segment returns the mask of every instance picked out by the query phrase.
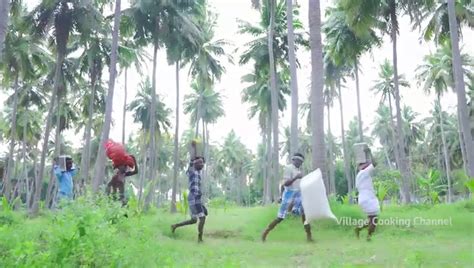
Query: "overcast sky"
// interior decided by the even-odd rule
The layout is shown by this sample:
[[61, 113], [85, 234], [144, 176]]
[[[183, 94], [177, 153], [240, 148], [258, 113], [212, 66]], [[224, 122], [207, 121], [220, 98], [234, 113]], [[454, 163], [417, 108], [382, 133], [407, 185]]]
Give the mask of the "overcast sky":
[[[241, 92], [247, 85], [241, 83], [241, 77], [252, 71], [252, 66], [239, 66], [237, 62], [243, 47], [250, 39], [237, 33], [238, 28], [237, 19], [241, 19], [254, 23], [258, 22], [259, 14], [251, 8], [251, 0], [209, 0], [213, 10], [218, 14], [218, 20], [216, 28], [216, 39], [225, 39], [231, 44], [225, 50], [234, 57], [236, 64], [232, 64], [225, 62], [226, 72], [215, 86], [215, 90], [219, 91], [223, 95], [224, 107], [226, 115], [209, 128], [212, 143], [221, 143], [232, 128], [250, 150], [255, 151], [261, 139], [257, 119], [249, 120], [247, 116], [249, 106], [241, 101]], [[419, 31], [412, 31], [407, 18], [402, 18], [398, 47], [399, 73], [404, 74], [412, 86], [408, 88], [401, 88], [402, 104], [410, 106], [420, 115], [419, 119], [428, 116], [431, 109], [434, 97], [425, 95], [414, 79], [416, 67], [421, 64], [424, 56], [435, 50], [434, 43], [420, 42]], [[380, 102], [380, 96], [375, 97], [369, 89], [377, 78], [379, 66], [385, 59], [391, 60], [392, 50], [390, 40], [386, 37], [382, 46], [363, 56], [361, 60], [361, 69], [360, 80], [362, 115], [365, 127], [371, 128], [374, 113]], [[164, 50], [159, 52], [157, 75], [157, 93], [161, 95], [169, 108], [175, 110], [175, 71], [174, 66], [168, 66]], [[308, 102], [310, 78], [310, 56], [309, 51], [300, 51], [297, 55], [302, 67], [298, 70], [299, 102]], [[113, 115], [114, 125], [109, 136], [115, 140], [121, 141], [122, 117], [121, 111], [124, 99], [123, 88], [123, 76], [119, 76], [115, 90]], [[349, 79], [343, 92], [344, 117], [346, 129], [350, 120], [357, 115], [357, 108], [355, 90], [355, 82]], [[145, 75], [151, 75], [151, 62], [139, 72], [135, 70], [130, 71], [128, 85], [129, 91], [128, 98], [129, 102], [134, 98], [141, 80], [145, 79]], [[473, 55], [473, 31], [464, 29], [461, 44], [464, 52]], [[340, 135], [340, 119], [339, 107], [337, 102], [331, 112], [331, 126], [334, 134]], [[181, 71], [180, 87], [182, 103], [185, 94], [190, 93], [188, 72], [186, 68]], [[455, 111], [456, 103], [456, 97], [454, 93], [448, 93], [442, 100], [443, 106], [451, 111]], [[300, 19], [307, 27], [308, 17], [307, 1], [300, 0]], [[288, 109], [280, 117], [280, 127], [289, 126], [290, 122], [290, 100], [288, 97]], [[138, 129], [138, 124], [131, 124], [133, 118], [128, 114], [126, 123], [128, 127], [127, 136]], [[181, 131], [189, 128], [189, 117], [181, 113], [180, 127]], [[323, 11], [332, 1], [321, 0]], [[71, 137], [75, 134], [68, 130], [65, 137]], [[74, 146], [80, 146], [81, 142], [74, 142]], [[174, 126], [174, 111], [171, 120]], [[0, 99], [5, 100], [4, 94]], [[305, 119], [299, 121], [304, 124]], [[235, 52], [236, 47], [240, 49]], [[108, 79], [108, 75], [103, 77]]]

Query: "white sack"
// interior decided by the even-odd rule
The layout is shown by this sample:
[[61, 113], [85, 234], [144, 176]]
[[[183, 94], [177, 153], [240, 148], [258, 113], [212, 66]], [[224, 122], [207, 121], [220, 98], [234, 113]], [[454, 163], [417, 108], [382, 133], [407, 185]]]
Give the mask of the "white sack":
[[307, 222], [317, 219], [322, 219], [327, 218], [336, 220], [335, 216], [331, 210], [329, 204], [326, 194], [326, 190], [322, 179], [322, 175], [320, 169], [316, 169], [316, 170], [303, 177], [300, 184], [301, 193], [302, 199], [302, 203]]

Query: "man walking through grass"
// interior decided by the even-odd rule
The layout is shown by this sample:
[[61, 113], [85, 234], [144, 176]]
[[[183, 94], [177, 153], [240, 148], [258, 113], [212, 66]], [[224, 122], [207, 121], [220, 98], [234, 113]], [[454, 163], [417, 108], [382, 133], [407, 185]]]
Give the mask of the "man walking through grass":
[[367, 241], [370, 241], [372, 235], [375, 231], [377, 223], [380, 207], [379, 202], [376, 196], [371, 176], [376, 164], [373, 159], [370, 149], [368, 148], [364, 150], [366, 154], [370, 160], [364, 163], [359, 163], [358, 167], [359, 171], [356, 177], [356, 187], [359, 193], [358, 198], [358, 204], [366, 214], [368, 217], [367, 222], [363, 225], [355, 228], [355, 232], [358, 239], [361, 230], [368, 227]]
[[270, 231], [274, 229], [276, 225], [283, 221], [289, 211], [290, 206], [296, 207], [301, 210], [302, 220], [308, 241], [310, 242], [313, 241], [312, 237], [310, 224], [306, 222], [304, 211], [299, 207], [301, 195], [300, 190], [300, 181], [303, 177], [302, 173], [301, 166], [304, 160], [304, 156], [299, 153], [295, 153], [292, 158], [292, 164], [286, 167], [284, 174], [284, 190], [281, 198], [281, 202], [277, 217], [267, 227], [262, 234], [261, 238], [264, 243]]
[[[201, 199], [202, 195], [201, 188], [201, 170], [203, 169], [205, 162], [204, 157], [198, 156], [193, 158], [192, 163], [193, 168], [188, 170], [187, 174], [189, 178], [189, 190], [188, 201], [191, 214], [191, 219], [180, 223], [174, 224], [171, 226], [171, 230], [174, 235], [176, 229], [183, 226], [194, 224], [199, 220], [198, 227], [198, 243], [203, 242], [202, 238], [203, 234], [203, 230], [206, 218], [208, 214], [207, 208], [203, 204]], [[196, 146], [196, 142], [192, 142], [192, 146]]]

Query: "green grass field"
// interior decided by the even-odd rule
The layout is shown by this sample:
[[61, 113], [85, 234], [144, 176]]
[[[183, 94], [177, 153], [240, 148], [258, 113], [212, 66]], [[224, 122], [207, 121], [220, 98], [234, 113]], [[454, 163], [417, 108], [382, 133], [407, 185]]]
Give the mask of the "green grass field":
[[[170, 224], [188, 218], [182, 214], [171, 215], [161, 210], [155, 210], [145, 214], [138, 214], [128, 211], [129, 218], [122, 217], [124, 210], [109, 204], [93, 205], [86, 202], [78, 202], [60, 212], [48, 213], [30, 221], [19, 213], [3, 212], [0, 216], [0, 267], [198, 267], [474, 267], [474, 202], [464, 202], [451, 205], [423, 206], [391, 206], [383, 209], [380, 220], [398, 219], [411, 220], [418, 217], [425, 219], [450, 219], [452, 225], [434, 226], [379, 225], [371, 243], [365, 240], [365, 230], [359, 241], [355, 238], [353, 227], [340, 225], [331, 221], [320, 221], [312, 224], [315, 243], [306, 243], [301, 219], [293, 217], [286, 220], [271, 232], [266, 243], [260, 241], [260, 233], [276, 215], [277, 207], [231, 208], [209, 208], [210, 213], [205, 228], [204, 244], [197, 244], [197, 225], [179, 228], [174, 236], [170, 232]], [[332, 204], [332, 208], [337, 217], [363, 218], [362, 212], [355, 206]]]

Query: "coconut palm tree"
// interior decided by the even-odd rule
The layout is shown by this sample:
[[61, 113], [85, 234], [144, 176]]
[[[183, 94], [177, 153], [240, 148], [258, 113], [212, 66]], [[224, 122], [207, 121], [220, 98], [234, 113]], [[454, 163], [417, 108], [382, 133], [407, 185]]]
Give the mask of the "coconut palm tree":
[[[360, 96], [359, 81], [359, 60], [362, 55], [373, 47], [380, 45], [380, 40], [375, 31], [370, 29], [366, 34], [359, 36], [347, 21], [347, 13], [344, 6], [339, 5], [334, 8], [329, 8], [327, 11], [327, 19], [323, 26], [323, 30], [326, 36], [327, 54], [333, 60], [335, 65], [338, 66], [344, 64], [352, 67], [355, 79], [358, 109], [359, 127], [359, 134], [360, 140], [362, 143], [363, 133], [362, 134], [363, 125], [361, 114]], [[348, 60], [351, 64], [345, 64]]]
[[3, 74], [2, 83], [5, 87], [9, 87], [13, 88], [13, 93], [6, 102], [12, 106], [11, 121], [10, 142], [8, 159], [6, 167], [5, 180], [5, 184], [3, 188], [5, 197], [9, 199], [11, 190], [10, 183], [10, 177], [12, 176], [13, 164], [13, 155], [16, 142], [17, 116], [18, 105], [25, 104], [26, 100], [24, 94], [29, 93], [33, 95], [29, 96], [37, 101], [41, 98], [41, 93], [29, 89], [28, 84], [33, 84], [40, 76], [46, 72], [46, 65], [50, 55], [42, 48], [41, 43], [34, 43], [30, 35], [24, 33], [28, 31], [27, 25], [24, 20], [24, 16], [27, 11], [20, 0], [12, 6], [11, 11], [13, 15], [9, 29], [5, 39], [5, 51], [7, 51], [0, 62], [1, 73]]
[[375, 114], [376, 116], [374, 120], [373, 125], [372, 136], [377, 137], [383, 149], [382, 149], [388, 166], [392, 168], [392, 162], [395, 160], [396, 163], [396, 152], [395, 154], [396, 146], [395, 148], [396, 142], [393, 137], [395, 136], [395, 128], [392, 127], [391, 121], [393, 121], [391, 112], [389, 107], [385, 104], [381, 103], [377, 110]]
[[200, 83], [196, 81], [190, 86], [195, 92], [191, 94], [185, 95], [184, 104], [184, 114], [190, 114], [191, 118], [191, 124], [193, 125], [197, 124], [198, 112], [202, 114], [200, 116], [204, 124], [211, 124], [215, 123], [220, 117], [224, 115], [224, 110], [222, 104], [222, 98], [220, 93], [213, 90], [209, 88], [204, 89], [204, 91], [201, 91], [202, 87], [198, 84]]
[[467, 103], [464, 79], [463, 75], [461, 55], [459, 47], [458, 24], [456, 18], [454, 0], [448, 0], [448, 11], [449, 25], [451, 40], [453, 64], [454, 84], [456, 89], [458, 113], [462, 134], [461, 140], [466, 152], [466, 160], [468, 164], [468, 175], [474, 178], [474, 140], [470, 130], [469, 112], [467, 107]]
[[[245, 64], [254, 60], [255, 73], [266, 74], [270, 87], [277, 92], [271, 93], [270, 99], [273, 107], [279, 106], [279, 102], [278, 98], [279, 78], [275, 72], [285, 72], [288, 67], [288, 58], [289, 50], [287, 41], [287, 21], [285, 1], [264, 1], [260, 13], [260, 19], [258, 24], [253, 24], [243, 21], [239, 21], [239, 33], [251, 35], [253, 39], [245, 45], [245, 49], [242, 54], [239, 61], [240, 64]], [[271, 178], [276, 181], [278, 177], [278, 157], [279, 153], [278, 148], [278, 109], [269, 109], [270, 119], [266, 125], [268, 130], [273, 132], [272, 136], [267, 134], [265, 138], [267, 141], [267, 149], [273, 153], [269, 154], [269, 164], [272, 168]], [[299, 30], [302, 30], [302, 23], [296, 18], [293, 19], [295, 45], [301, 46], [307, 46], [307, 41], [305, 41], [305, 35]], [[269, 203], [269, 194], [264, 194], [265, 203]], [[273, 149], [271, 149], [272, 137], [273, 136]], [[259, 121], [266, 120], [262, 116]], [[277, 187], [273, 187], [276, 192]]]
[[9, 1], [7, 0], [0, 0], [0, 58], [1, 58], [3, 54], [4, 42], [8, 27], [9, 9]]
[[[379, 75], [378, 73], [379, 79], [375, 81], [375, 85], [370, 89], [376, 92], [376, 94], [380, 94], [382, 103], [388, 100], [388, 105], [390, 113], [389, 119], [391, 131], [392, 137], [391, 135], [392, 140], [391, 144], [396, 145], [395, 128], [396, 130], [395, 123], [392, 116], [393, 114], [392, 98], [394, 97], [395, 83], [394, 84], [393, 68], [389, 61], [386, 58], [380, 66]], [[403, 87], [409, 87], [409, 82], [405, 79], [404, 75], [399, 75], [398, 78], [399, 85]], [[398, 168], [400, 165], [400, 158], [397, 145], [393, 149], [396, 163]]]
[[334, 87], [337, 91], [336, 95], [338, 99], [341, 121], [341, 137], [343, 153], [344, 168], [344, 172], [349, 192], [352, 192], [352, 183], [350, 170], [349, 153], [345, 136], [344, 117], [342, 97], [342, 82], [346, 82], [345, 81], [344, 77], [348, 75], [350, 70], [350, 67], [342, 63], [338, 65], [335, 64], [333, 59], [328, 51], [330, 49], [325, 45], [324, 52], [324, 64], [325, 78], [326, 84], [329, 84]]
[[[440, 44], [450, 39], [450, 32], [448, 10], [448, 2], [439, 0], [437, 1], [426, 1], [422, 11], [422, 16], [420, 20], [415, 21], [415, 27], [422, 27], [423, 38], [427, 41], [433, 40], [437, 43]], [[455, 13], [458, 23], [458, 33], [460, 34], [463, 27], [466, 26], [472, 28], [474, 27], [474, 22], [473, 20], [474, 12], [471, 7], [471, 0], [455, 0]]]
[[293, 14], [293, 0], [287, 0], [287, 11], [288, 39], [288, 56], [290, 72], [291, 103], [291, 151], [294, 155], [298, 150], [298, 92], [297, 73], [297, 69], [295, 51], [295, 39], [294, 35]]
[[225, 175], [226, 174], [230, 175], [227, 186], [235, 196], [235, 200], [240, 204], [244, 203], [243, 193], [248, 191], [247, 188], [247, 175], [250, 170], [251, 156], [250, 152], [236, 135], [232, 129], [224, 140], [222, 145], [216, 156], [216, 164], [226, 169]]
[[[408, 14], [412, 20], [420, 20], [424, 1], [418, 1], [399, 0], [377, 1], [373, 0], [363, 1], [355, 0], [357, 1], [343, 1], [343, 7], [348, 23], [358, 36], [367, 36], [375, 28], [379, 28], [381, 32], [390, 36], [392, 43], [392, 58], [394, 82], [394, 93], [396, 110], [397, 126], [397, 133], [402, 133], [403, 127], [400, 99], [398, 75], [397, 38], [399, 31], [399, 14]], [[397, 135], [397, 142], [398, 150], [400, 155], [398, 164], [402, 174], [403, 181], [402, 185], [403, 189], [402, 202], [410, 202], [411, 189], [410, 188], [410, 173], [406, 157], [402, 149], [405, 143], [403, 140], [404, 135]]]
[[328, 158], [329, 180], [329, 192], [334, 195], [336, 191], [335, 186], [335, 174], [333, 152], [334, 148], [333, 144], [334, 138], [331, 131], [331, 109], [334, 103], [334, 101], [337, 97], [337, 93], [335, 89], [335, 84], [331, 84], [325, 88], [324, 93], [324, 101], [326, 106], [328, 127], [327, 129], [328, 149]]
[[324, 86], [323, 71], [323, 61], [321, 35], [321, 19], [320, 0], [309, 0], [309, 23], [310, 35], [311, 57], [311, 116], [313, 124], [312, 125], [312, 159], [313, 169], [320, 168], [322, 172], [326, 188], [328, 188], [328, 181], [325, 175], [325, 155], [324, 132], [324, 109], [323, 90]]
[[[258, 116], [259, 123], [262, 133], [262, 143], [268, 151], [267, 152], [267, 156], [271, 156], [270, 154], [272, 130], [271, 127], [271, 94], [269, 84], [269, 76], [268, 69], [260, 69], [253, 73], [248, 74], [242, 77], [242, 82], [249, 83], [251, 84], [242, 91], [242, 101], [250, 104], [248, 116], [251, 119]], [[288, 80], [288, 73], [284, 72], [279, 72], [279, 95], [278, 100], [279, 106], [279, 110], [282, 111], [286, 108], [286, 104], [285, 95], [289, 95]], [[272, 182], [269, 175], [270, 161], [268, 161], [266, 165], [261, 166], [264, 174], [264, 187], [263, 200], [265, 204], [270, 203], [271, 197]]]
[[[453, 79], [451, 49], [449, 41], [445, 41], [434, 54], [427, 55], [424, 59], [424, 63], [417, 68], [418, 73], [417, 76], [419, 84], [423, 84], [423, 89], [427, 94], [434, 90], [437, 100], [437, 106], [439, 106], [440, 111], [439, 116], [443, 115], [441, 102], [441, 98], [450, 88], [455, 91]], [[450, 174], [451, 170], [449, 162], [449, 158], [446, 141], [444, 133], [443, 124], [440, 124], [441, 135], [443, 147], [444, 158], [448, 182], [448, 202], [450, 202], [452, 194], [451, 189], [451, 181]], [[461, 54], [462, 60], [464, 66], [463, 70], [464, 76], [470, 76], [469, 69], [474, 67], [474, 60], [466, 54]], [[445, 121], [441, 117], [440, 122]]]
[[[189, 61], [198, 53], [200, 45], [198, 41], [202, 38], [202, 31], [195, 32], [194, 29], [185, 28], [186, 25], [179, 24], [175, 27], [173, 27], [172, 32], [168, 37], [166, 41], [168, 64], [175, 64], [176, 92], [175, 123], [174, 148], [173, 156], [174, 161], [172, 195], [171, 199], [170, 210], [172, 213], [176, 212], [176, 196], [178, 184], [179, 158], [179, 132], [180, 110], [180, 90], [179, 79], [180, 71], [184, 66], [183, 61]], [[205, 0], [204, 2], [190, 9], [186, 9], [185, 12], [194, 18], [193, 21], [198, 21], [204, 19], [206, 9], [202, 6], [205, 6]], [[196, 30], [200, 28], [196, 26]]]
[[[221, 61], [223, 58], [231, 62], [231, 57], [227, 55], [224, 48], [228, 44], [224, 39], [214, 40], [216, 21], [216, 15], [206, 10], [203, 17], [198, 21], [201, 23], [201, 35], [197, 38], [196, 43], [193, 47], [197, 48], [194, 53], [192, 48], [186, 52], [189, 56], [183, 59], [183, 65], [190, 64], [189, 75], [198, 81], [193, 85], [199, 87], [199, 92], [204, 92], [212, 87], [216, 81], [220, 80], [221, 77], [225, 70], [224, 66]], [[199, 110], [205, 105], [198, 105], [198, 109], [194, 115], [192, 120], [196, 127], [196, 137], [199, 133], [199, 125], [200, 121], [204, 122], [202, 110]], [[202, 102], [203, 95], [199, 100]]]
[[[39, 175], [35, 185], [40, 185], [44, 175], [45, 161], [53, 114], [54, 103], [56, 98], [64, 93], [63, 78], [63, 66], [67, 53], [67, 47], [70, 33], [75, 30], [85, 35], [91, 34], [93, 28], [99, 23], [95, 23], [97, 18], [94, 6], [91, 2], [85, 4], [79, 1], [71, 0], [55, 0], [53, 1], [41, 2], [28, 16], [27, 20], [31, 26], [33, 33], [39, 37], [43, 37], [51, 33], [50, 29], [54, 27], [53, 38], [56, 52], [56, 56], [54, 78], [54, 84], [51, 96], [50, 104], [48, 110], [39, 170]], [[33, 205], [31, 213], [36, 216], [39, 208], [39, 203], [41, 188], [36, 186]]]
[[[157, 103], [156, 109], [151, 109], [153, 89], [149, 79], [147, 79], [141, 83], [139, 92], [129, 105], [127, 109], [131, 111], [135, 122], [141, 124], [141, 130], [144, 134], [143, 139], [144, 146], [149, 143], [151, 133], [150, 129], [152, 124], [157, 127], [157, 135], [160, 136], [165, 131], [167, 131], [171, 124], [168, 117], [171, 112], [160, 99], [159, 96], [155, 96]], [[139, 200], [142, 200], [142, 192], [144, 188], [144, 173], [147, 171], [144, 171], [140, 178], [139, 191]], [[151, 161], [151, 154], [147, 154], [145, 151], [145, 147], [143, 147], [143, 162], [142, 167], [146, 166], [146, 163]], [[154, 183], [154, 177], [149, 177], [152, 184]], [[155, 111], [155, 115], [153, 118], [150, 113]], [[152, 117], [155, 121], [154, 125], [151, 123]], [[155, 148], [149, 150], [156, 150], [156, 146]]]

